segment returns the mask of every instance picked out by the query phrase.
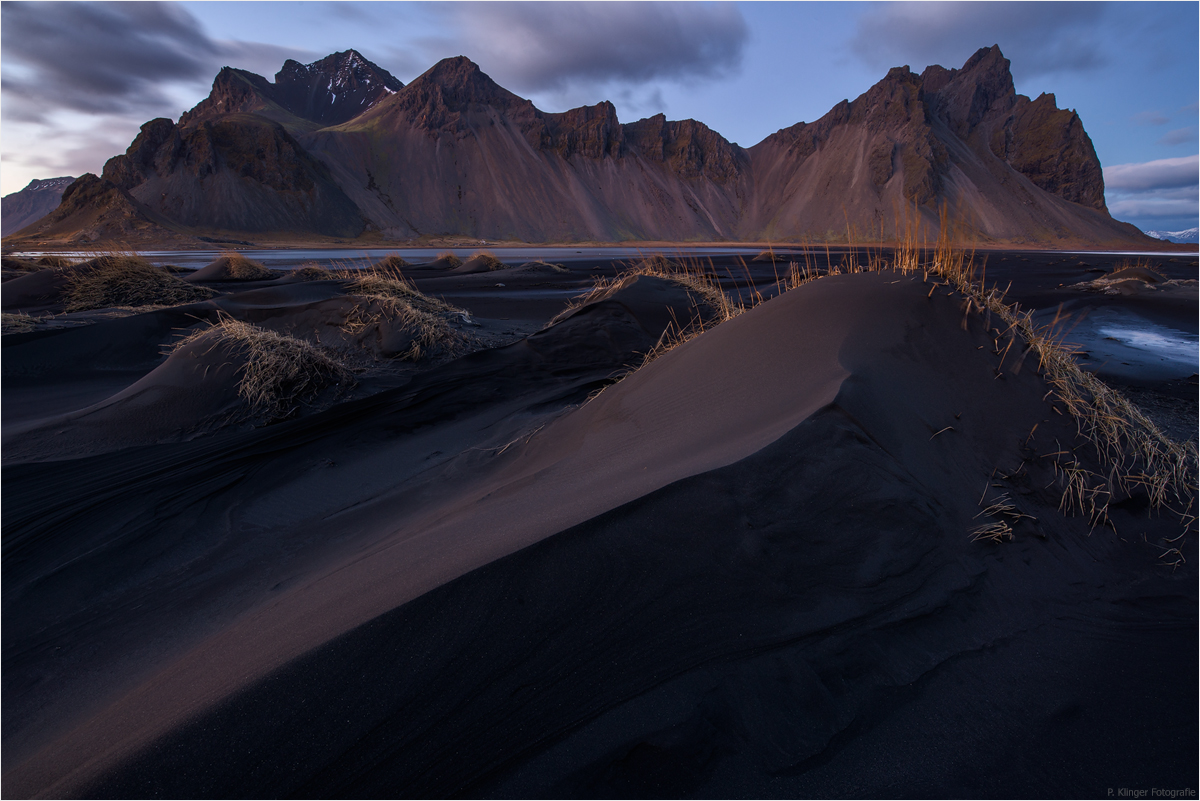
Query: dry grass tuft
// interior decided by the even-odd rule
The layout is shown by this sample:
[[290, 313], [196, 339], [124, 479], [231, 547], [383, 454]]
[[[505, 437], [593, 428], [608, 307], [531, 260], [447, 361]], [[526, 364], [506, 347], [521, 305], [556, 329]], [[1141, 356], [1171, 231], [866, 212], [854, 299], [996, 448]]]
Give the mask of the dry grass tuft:
[[[784, 292], [827, 274], [888, 270], [921, 277], [927, 283], [950, 288], [964, 297], [964, 312], [982, 314], [986, 328], [995, 333], [996, 348], [1005, 358], [1014, 348], [1016, 360], [1036, 355], [1039, 371], [1050, 386], [1050, 392], [1077, 424], [1078, 436], [1093, 449], [1101, 473], [1089, 470], [1067, 449], [1052, 454], [1063, 492], [1060, 509], [1086, 515], [1093, 525], [1112, 525], [1107, 513], [1110, 501], [1142, 491], [1154, 509], [1169, 509], [1179, 514], [1186, 532], [1196, 530], [1198, 457], [1195, 443], [1178, 444], [1166, 436], [1127, 398], [1078, 366], [1073, 351], [1054, 334], [1056, 322], [1043, 329], [1034, 328], [1031, 312], [1005, 302], [1005, 291], [986, 287], [985, 274], [978, 277], [974, 252], [955, 245], [949, 232], [948, 215], [943, 208], [938, 238], [932, 247], [922, 240], [918, 213], [896, 229], [904, 232], [889, 262], [877, 253], [861, 264], [850, 254], [838, 265], [831, 264], [827, 272], [821, 274], [808, 263], [790, 262], [788, 275], [780, 277], [779, 285]], [[1166, 280], [1143, 263], [1126, 263], [1103, 280]], [[970, 532], [973, 539], [999, 541], [1012, 538], [1012, 526], [1002, 518]], [[980, 514], [1012, 518], [1007, 509], [994, 505]], [[1177, 548], [1169, 551], [1182, 560]]]
[[451, 251], [446, 251], [438, 254], [435, 259], [436, 262], [441, 262], [443, 267], [447, 269], [454, 269], [459, 267], [463, 264], [462, 260]]
[[37, 260], [37, 264], [44, 268], [51, 268], [60, 269], [70, 267], [74, 265], [76, 261], [68, 257], [53, 255], [44, 255]]
[[703, 306], [710, 310], [711, 315], [704, 315], [698, 307], [694, 318], [676, 329], [672, 339], [688, 331], [690, 335], [674, 343], [679, 344], [703, 331], [703, 317], [710, 317], [710, 326], [724, 322], [742, 313], [746, 307], [740, 303], [731, 300], [721, 288], [718, 276], [699, 261], [675, 262], [659, 254], [642, 260], [611, 279], [598, 279], [591, 290], [573, 301], [561, 312], [548, 322], [547, 327], [560, 321], [578, 308], [607, 299], [633, 282], [639, 276], [654, 277], [673, 282], [685, 289], [697, 307]]
[[[575, 300], [547, 323], [546, 328], [564, 319], [577, 309], [608, 298], [629, 285], [640, 276], [650, 276], [670, 281], [681, 286], [693, 301], [693, 317], [681, 324], [677, 320], [670, 324], [653, 347], [646, 353], [639, 365], [616, 376], [613, 381], [590, 395], [584, 403], [590, 402], [601, 395], [604, 390], [678, 346], [702, 334], [706, 330], [729, 320], [745, 311], [747, 306], [740, 301], [732, 301], [721, 288], [719, 278], [711, 266], [698, 260], [672, 261], [659, 253], [641, 261], [611, 279], [599, 279], [591, 290]], [[754, 294], [757, 304], [764, 300], [756, 290]], [[709, 314], [703, 312], [702, 307], [708, 308]]]
[[395, 254], [390, 254], [377, 263], [371, 266], [369, 269], [382, 272], [394, 272], [398, 271], [402, 268], [410, 266], [406, 260]]
[[468, 351], [475, 345], [475, 338], [457, 329], [453, 323], [471, 323], [469, 312], [423, 294], [398, 272], [389, 273], [374, 272], [353, 276], [346, 292], [365, 301], [346, 322], [344, 330], [353, 335], [386, 320], [399, 325], [413, 336], [412, 347], [399, 358], [412, 361], [437, 356], [456, 356]]
[[301, 280], [309, 281], [334, 279], [338, 277], [334, 272], [321, 267], [314, 263], [310, 262], [303, 265], [292, 272], [292, 277]]
[[20, 333], [34, 330], [37, 326], [38, 319], [27, 314], [23, 313], [0, 313], [0, 333], [6, 334], [13, 333]]
[[222, 315], [219, 321], [208, 328], [197, 331], [174, 344], [173, 352], [195, 343], [205, 343], [211, 348], [222, 348], [245, 357], [238, 385], [238, 394], [248, 404], [251, 415], [275, 420], [286, 419], [322, 390], [334, 386], [351, 386], [355, 379], [347, 367], [329, 353], [305, 341], [274, 332]]
[[469, 317], [469, 313], [437, 299], [421, 293], [411, 282], [398, 272], [386, 273], [382, 272], [352, 273], [340, 273], [339, 277], [349, 280], [347, 287], [348, 294], [371, 298], [394, 299], [403, 300], [417, 308], [431, 313], [456, 315]]
[[210, 289], [189, 284], [136, 256], [120, 255], [109, 255], [94, 258], [84, 267], [70, 277], [65, 294], [64, 309], [69, 312], [118, 307], [171, 306], [195, 302], [213, 297], [216, 293]]
[[992, 518], [991, 522], [987, 523], [971, 532], [973, 541], [986, 539], [996, 542], [1013, 539], [1014, 535], [1010, 522], [1015, 523], [1022, 519], [1035, 519], [1031, 516], [1021, 513], [1012, 501], [1008, 494], [1004, 493], [992, 501], [990, 505], [983, 509], [975, 518], [986, 517]]
[[556, 264], [547, 262], [540, 260], [536, 260], [519, 265], [521, 269], [525, 269], [562, 274], [567, 274], [571, 271], [562, 264]]
[[1156, 270], [1146, 261], [1125, 261], [1120, 263], [1114, 271], [1104, 277], [1110, 281], [1133, 279], [1153, 284], [1167, 282], [1166, 276]]
[[227, 251], [222, 253], [214, 263], [222, 263], [227, 273], [225, 280], [249, 281], [266, 280], [273, 277], [273, 273], [261, 263], [249, 259], [239, 253], [232, 251]]
[[504, 269], [505, 265], [490, 251], [486, 250], [480, 250], [473, 253], [468, 260], [468, 263], [473, 263], [478, 266], [482, 266], [491, 271]]
[[[940, 235], [929, 259], [926, 250], [917, 246], [915, 235], [909, 235], [895, 253], [894, 269], [907, 274], [921, 273], [926, 281], [948, 285], [965, 297], [966, 312], [983, 314], [987, 328], [996, 332], [997, 351], [1006, 336], [1005, 356], [1014, 346], [1027, 357], [1036, 356], [1039, 369], [1056, 399], [1076, 422], [1078, 435], [1092, 447], [1103, 474], [1088, 471], [1074, 455], [1067, 461], [1054, 461], [1064, 489], [1061, 509], [1087, 515], [1093, 526], [1109, 524], [1108, 503], [1115, 498], [1143, 491], [1154, 509], [1172, 509], [1179, 513], [1187, 531], [1196, 528], [1197, 456], [1195, 444], [1178, 444], [1167, 437], [1128, 399], [1079, 366], [1072, 350], [1055, 335], [1056, 321], [1043, 329], [1034, 328], [1031, 312], [1005, 302], [1003, 292], [976, 279], [974, 253], [954, 246], [948, 231], [947, 215], [943, 211]], [[1058, 457], [1070, 453], [1059, 449]]]

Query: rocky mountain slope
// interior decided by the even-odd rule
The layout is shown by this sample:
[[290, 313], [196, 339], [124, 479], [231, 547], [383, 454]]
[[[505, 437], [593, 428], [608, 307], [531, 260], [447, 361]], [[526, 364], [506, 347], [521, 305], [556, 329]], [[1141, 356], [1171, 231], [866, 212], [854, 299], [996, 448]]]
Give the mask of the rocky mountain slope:
[[[284, 238], [360, 237], [365, 241], [457, 236], [523, 241], [863, 241], [892, 239], [914, 225], [929, 235], [947, 213], [953, 226], [981, 243], [1112, 245], [1151, 242], [1135, 227], [1113, 220], [1105, 208], [1102, 169], [1077, 113], [1057, 108], [1053, 94], [1031, 99], [1015, 93], [1008, 62], [996, 46], [978, 51], [960, 70], [931, 66], [920, 76], [901, 66], [854, 101], [844, 101], [819, 120], [784, 129], [745, 150], [695, 120], [669, 121], [661, 115], [623, 125], [610, 102], [551, 114], [499, 86], [464, 56], [444, 60], [406, 86], [352, 50], [306, 65], [288, 61], [273, 81], [228, 67], [217, 76], [210, 96], [179, 119], [148, 122], [126, 153], [109, 161], [100, 179], [108, 195], [119, 192], [140, 221], [125, 220], [125, 231], [152, 223], [181, 232]], [[19, 238], [98, 239], [122, 235], [85, 208], [64, 206], [47, 222], [21, 232]]]
[[1, 231], [0, 236], [6, 236], [40, 219], [53, 210], [59, 205], [63, 192], [75, 179], [71, 175], [43, 180], [34, 179], [25, 187], [0, 199]]

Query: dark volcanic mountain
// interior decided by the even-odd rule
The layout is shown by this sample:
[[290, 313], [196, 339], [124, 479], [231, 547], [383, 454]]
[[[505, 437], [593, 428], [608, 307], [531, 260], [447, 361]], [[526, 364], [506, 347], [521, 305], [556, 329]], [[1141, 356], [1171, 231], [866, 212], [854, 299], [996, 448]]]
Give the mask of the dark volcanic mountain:
[[[1031, 100], [1015, 93], [1007, 59], [994, 47], [978, 51], [960, 70], [931, 66], [920, 76], [901, 66], [854, 101], [843, 101], [817, 122], [796, 124], [745, 150], [694, 120], [668, 121], [662, 115], [622, 125], [611, 102], [550, 114], [502, 88], [465, 57], [444, 60], [406, 86], [351, 50], [305, 66], [289, 60], [271, 83], [252, 73], [226, 68], [217, 76], [210, 96], [175, 123], [158, 119], [147, 124], [125, 155], [109, 160], [100, 179], [150, 218], [185, 232], [253, 233], [277, 238], [352, 237], [399, 240], [428, 236], [464, 236], [533, 242], [658, 240], [821, 241], [891, 239], [914, 222], [930, 234], [944, 209], [955, 227], [983, 243], [1113, 245], [1149, 242], [1135, 227], [1113, 220], [1106, 210], [1101, 165], [1077, 114], [1057, 108], [1053, 94]], [[22, 231], [22, 238], [76, 237], [85, 209], [56, 211], [57, 222]], [[109, 235], [89, 216], [88, 237]]]
[[354, 50], [348, 50], [305, 65], [289, 59], [276, 75], [273, 85], [254, 73], [226, 67], [216, 77], [209, 97], [181, 117], [180, 127], [191, 127], [201, 122], [241, 112], [254, 113], [280, 123], [295, 133], [346, 122], [368, 109], [381, 99], [400, 90], [404, 85], [386, 71], [367, 60]]
[[0, 199], [0, 213], [2, 217], [0, 236], [6, 236], [40, 219], [59, 206], [63, 191], [75, 180], [71, 175], [43, 180], [34, 179], [25, 187]]

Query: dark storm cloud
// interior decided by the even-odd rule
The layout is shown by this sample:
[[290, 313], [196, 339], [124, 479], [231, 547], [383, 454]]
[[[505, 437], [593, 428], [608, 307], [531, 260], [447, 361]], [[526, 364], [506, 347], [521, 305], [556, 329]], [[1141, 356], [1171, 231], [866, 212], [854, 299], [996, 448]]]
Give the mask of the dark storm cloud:
[[1017, 77], [1067, 71], [1087, 71], [1106, 64], [1100, 28], [1106, 10], [1104, 3], [1082, 2], [916, 2], [871, 4], [860, 16], [850, 45], [860, 59], [878, 69], [907, 64], [918, 70], [934, 62], [946, 67], [958, 67], [977, 49], [998, 43]]
[[65, 108], [88, 113], [118, 113], [161, 104], [165, 101], [157, 87], [165, 80], [198, 80], [209, 68], [218, 51], [216, 44], [205, 37], [189, 14], [174, 5], [154, 3], [58, 3], [25, 2], [2, 4], [2, 44], [4, 60], [21, 66], [15, 77], [6, 69], [2, 91], [26, 100], [24, 114], [29, 117], [49, 108]]
[[2, 4], [2, 50], [5, 67], [2, 88], [7, 102], [5, 112], [15, 120], [41, 121], [50, 110], [63, 109], [92, 114], [142, 114], [170, 107], [161, 87], [170, 82], [208, 83], [223, 63], [271, 60], [276, 69], [293, 50], [244, 42], [223, 42], [210, 39], [187, 11], [172, 3], [10, 2]]
[[569, 86], [618, 82], [641, 84], [662, 80], [716, 79], [739, 69], [750, 31], [736, 5], [720, 3], [520, 3], [451, 3], [444, 8], [460, 35], [450, 53], [466, 52], [506, 88], [527, 92], [565, 89]]

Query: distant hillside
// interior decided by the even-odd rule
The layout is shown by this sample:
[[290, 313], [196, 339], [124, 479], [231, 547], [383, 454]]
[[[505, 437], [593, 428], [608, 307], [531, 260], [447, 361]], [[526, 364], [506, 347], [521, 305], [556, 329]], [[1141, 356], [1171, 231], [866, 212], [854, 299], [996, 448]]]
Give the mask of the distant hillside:
[[[1106, 211], [1101, 166], [1077, 113], [1057, 108], [1053, 94], [1031, 99], [1015, 93], [1008, 61], [996, 47], [981, 49], [958, 70], [932, 66], [919, 75], [899, 66], [858, 99], [843, 101], [814, 123], [798, 123], [745, 150], [695, 120], [668, 121], [662, 115], [622, 124], [611, 102], [550, 114], [496, 84], [466, 57], [445, 59], [406, 86], [352, 50], [306, 65], [289, 61], [273, 81], [229, 67], [218, 74], [209, 97], [179, 119], [149, 121], [124, 155], [109, 160], [101, 176], [37, 225], [20, 232], [21, 241], [66, 241], [195, 236], [391, 241], [450, 236], [522, 241], [864, 241], [890, 239], [912, 224], [932, 236], [945, 209], [957, 230], [981, 243], [1038, 246], [1152, 246], [1154, 241]], [[120, 212], [102, 214], [93, 206], [101, 198]]]
[[0, 224], [1, 236], [5, 236], [39, 220], [58, 206], [63, 192], [75, 179], [71, 175], [43, 180], [33, 180], [23, 189], [0, 198], [0, 213], [2, 220]]

